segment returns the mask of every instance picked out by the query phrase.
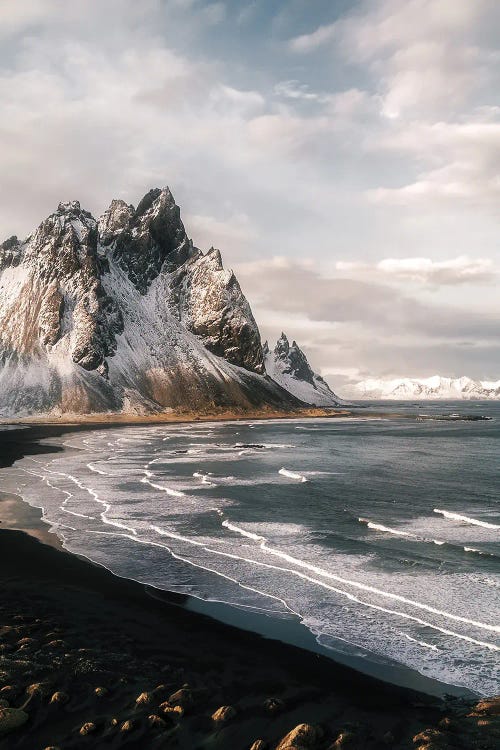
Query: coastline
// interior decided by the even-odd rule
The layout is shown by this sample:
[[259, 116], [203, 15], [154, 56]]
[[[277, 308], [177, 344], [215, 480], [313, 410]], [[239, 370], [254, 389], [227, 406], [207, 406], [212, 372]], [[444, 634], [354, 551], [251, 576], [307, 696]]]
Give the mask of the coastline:
[[[8, 618], [18, 618], [10, 625], [37, 642], [41, 619], [53, 631], [53, 616], [62, 621], [55, 627], [64, 642], [65, 654], [54, 681], [51, 664], [45, 661], [45, 646], [25, 644], [16, 651], [1, 654], [0, 671], [20, 657], [23, 675], [15, 668], [8, 675], [10, 686], [2, 677], [0, 689], [11, 686], [15, 707], [26, 701], [25, 687], [40, 682], [51, 684], [46, 690], [81, 691], [82, 686], [74, 682], [74, 661], [81, 659], [81, 648], [91, 652], [97, 671], [85, 675], [85, 684], [105, 682], [114, 702], [105, 710], [120, 713], [119, 718], [136, 724], [138, 746], [149, 737], [171, 731], [171, 726], [151, 728], [145, 715], [139, 714], [133, 700], [142, 692], [151, 691], [166, 680], [162, 669], [167, 661], [169, 681], [163, 692], [174, 691], [186, 683], [196, 686], [194, 704], [175, 729], [181, 747], [203, 747], [248, 747], [261, 736], [272, 746], [298, 723], [320, 724], [330, 740], [352, 727], [365, 747], [379, 747], [388, 733], [395, 739], [391, 746], [410, 747], [411, 737], [436, 722], [452, 709], [447, 701], [368, 676], [328, 656], [271, 639], [214, 618], [214, 605], [189, 608], [189, 597], [157, 591], [130, 580], [119, 578], [106, 569], [63, 551], [55, 536], [41, 520], [41, 513], [13, 495], [0, 501], [0, 517], [9, 522], [0, 526], [0, 582], [3, 595], [0, 607], [0, 633]], [[14, 744], [4, 745], [0, 736], [0, 747], [33, 748], [33, 742], [55, 744], [68, 735], [63, 747], [80, 747], [76, 728], [97, 713], [102, 738], [109, 737], [111, 716], [100, 717], [104, 705], [78, 699], [69, 718], [64, 711], [45, 725], [40, 717], [47, 712], [41, 692], [25, 728], [9, 736]], [[51, 447], [37, 442], [43, 438], [91, 428], [91, 424], [75, 425], [34, 425], [26, 429], [4, 431], [0, 465], [8, 465], [23, 455], [50, 452]], [[237, 709], [236, 718], [215, 733], [209, 714], [227, 703]], [[275, 696], [283, 703], [275, 714], [263, 708], [265, 700]], [[126, 684], [118, 687], [120, 670], [126, 672]], [[115, 653], [115, 643], [127, 644], [124, 652]], [[32, 663], [31, 675], [26, 674], [26, 658]], [[457, 706], [467, 705], [458, 699]]]

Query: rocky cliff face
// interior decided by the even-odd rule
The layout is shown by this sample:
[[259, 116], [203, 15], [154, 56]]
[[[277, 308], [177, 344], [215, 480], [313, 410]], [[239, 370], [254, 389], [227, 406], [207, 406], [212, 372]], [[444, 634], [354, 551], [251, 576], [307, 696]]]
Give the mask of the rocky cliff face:
[[294, 340], [290, 346], [287, 336], [283, 332], [272, 352], [266, 342], [263, 347], [266, 371], [272, 379], [288, 391], [307, 404], [323, 407], [337, 406], [341, 401], [331, 390], [325, 380], [319, 375], [313, 372], [305, 355]]
[[153, 411], [168, 407], [207, 408], [215, 406], [288, 405], [299, 403], [266, 375], [259, 331], [249, 306], [233, 273], [224, 269], [219, 251], [213, 249], [204, 255], [188, 238], [170, 189], [151, 190], [135, 208], [117, 199], [97, 222], [77, 201], [62, 204], [22, 243], [14, 236], [0, 246], [0, 413], [11, 415], [36, 412]]

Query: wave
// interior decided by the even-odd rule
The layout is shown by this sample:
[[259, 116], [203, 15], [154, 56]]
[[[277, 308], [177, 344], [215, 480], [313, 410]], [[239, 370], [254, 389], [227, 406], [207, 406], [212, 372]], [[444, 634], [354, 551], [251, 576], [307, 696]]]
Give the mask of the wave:
[[288, 478], [295, 479], [301, 482], [306, 482], [308, 481], [306, 477], [305, 476], [293, 471], [288, 470], [285, 468], [281, 468], [278, 472], [279, 474]]
[[256, 541], [266, 541], [265, 537], [249, 532], [234, 524], [233, 524], [226, 520], [222, 521], [222, 526], [242, 536], [252, 539]]
[[398, 536], [411, 537], [417, 539], [419, 538], [417, 536], [408, 532], [391, 528], [368, 520], [363, 518], [358, 518], [358, 521], [366, 526], [371, 529], [387, 533], [393, 534]]
[[433, 511], [434, 513], [439, 514], [450, 520], [460, 521], [468, 524], [496, 530], [500, 530], [500, 525], [499, 525], [476, 519], [457, 513], [440, 509], [434, 508]]

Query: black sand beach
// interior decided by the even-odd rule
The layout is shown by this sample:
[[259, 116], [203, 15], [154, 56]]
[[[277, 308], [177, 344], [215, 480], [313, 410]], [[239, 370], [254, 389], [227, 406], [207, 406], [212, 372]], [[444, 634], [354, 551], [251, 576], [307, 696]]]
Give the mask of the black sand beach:
[[[482, 702], [478, 708], [465, 699], [441, 699], [374, 679], [322, 656], [252, 634], [185, 609], [183, 596], [157, 593], [57, 548], [57, 539], [40, 520], [40, 514], [16, 498], [3, 495], [0, 506], [0, 748], [145, 748], [149, 747], [259, 749], [358, 747], [497, 748], [500, 741], [499, 702]], [[66, 426], [31, 426], [25, 430], [1, 431], [0, 457], [4, 467], [27, 453], [48, 452], [36, 441], [68, 431]], [[282, 745], [283, 738], [298, 725], [306, 725]], [[19, 722], [18, 728], [6, 733], [8, 721]]]

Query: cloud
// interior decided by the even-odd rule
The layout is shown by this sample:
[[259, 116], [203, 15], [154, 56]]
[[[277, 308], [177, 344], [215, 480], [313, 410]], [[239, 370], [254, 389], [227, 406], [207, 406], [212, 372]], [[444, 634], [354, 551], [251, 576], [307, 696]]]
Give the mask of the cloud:
[[363, 276], [376, 274], [380, 277], [392, 278], [433, 285], [452, 285], [468, 283], [477, 284], [491, 283], [497, 280], [498, 272], [491, 259], [481, 258], [473, 258], [466, 256], [459, 256], [455, 258], [443, 261], [435, 261], [430, 258], [423, 257], [403, 258], [386, 258], [374, 264], [351, 261], [337, 261], [336, 266], [337, 271], [357, 274]]
[[321, 25], [311, 33], [300, 35], [291, 39], [289, 42], [289, 47], [292, 51], [300, 53], [308, 53], [315, 50], [331, 41], [335, 37], [337, 30], [337, 25], [335, 24]]
[[[498, 324], [488, 310], [480, 311], [467, 310], [441, 304], [427, 304], [391, 285], [384, 283], [337, 276], [328, 276], [317, 271], [311, 262], [294, 262], [282, 257], [240, 264], [238, 269], [245, 286], [257, 308], [280, 310], [284, 320], [291, 314], [313, 321], [331, 324], [335, 328], [343, 324], [363, 324], [366, 333], [375, 331], [389, 339], [400, 336], [431, 339], [438, 338], [457, 341], [467, 339], [478, 341], [498, 339]], [[385, 272], [402, 272], [397, 261], [385, 261]]]

